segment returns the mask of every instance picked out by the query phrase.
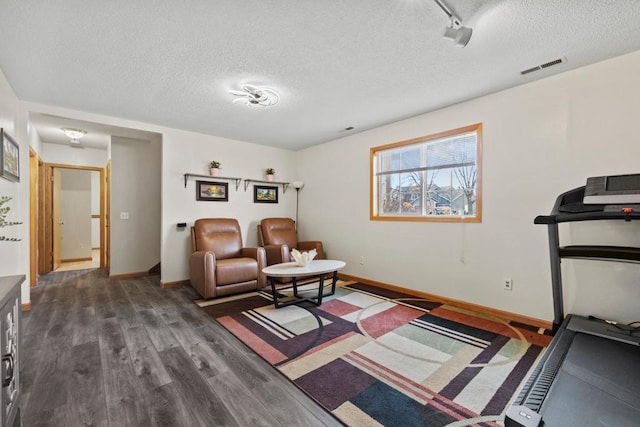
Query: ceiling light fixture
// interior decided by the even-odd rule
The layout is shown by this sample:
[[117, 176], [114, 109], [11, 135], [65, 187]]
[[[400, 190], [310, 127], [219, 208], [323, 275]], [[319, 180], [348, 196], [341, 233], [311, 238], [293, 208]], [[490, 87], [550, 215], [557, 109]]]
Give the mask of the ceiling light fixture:
[[65, 134], [66, 136], [70, 138], [72, 144], [78, 144], [80, 143], [80, 139], [88, 132], [86, 131], [81, 129], [69, 128], [62, 128], [62, 130]]
[[233, 101], [233, 103], [244, 103], [250, 107], [267, 107], [276, 105], [279, 101], [279, 95], [274, 89], [267, 87], [262, 87], [249, 84], [240, 84], [241, 90], [229, 90], [229, 94], [230, 94], [236, 97]]
[[444, 37], [453, 41], [455, 46], [460, 47], [465, 47], [468, 43], [472, 35], [472, 29], [462, 25], [462, 20], [449, 9], [446, 4], [444, 4], [443, 0], [434, 0], [439, 7], [446, 13], [450, 20], [449, 26], [444, 29], [443, 36]]

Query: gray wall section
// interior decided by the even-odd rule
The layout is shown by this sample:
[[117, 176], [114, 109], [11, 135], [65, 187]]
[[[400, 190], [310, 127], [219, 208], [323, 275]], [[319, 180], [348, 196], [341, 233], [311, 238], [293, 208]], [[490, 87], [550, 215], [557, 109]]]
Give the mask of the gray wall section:
[[[117, 137], [112, 137], [111, 142], [111, 249], [111, 262], [110, 275], [116, 275], [143, 272], [148, 270], [160, 262], [161, 230], [161, 143]], [[129, 219], [123, 219], [127, 214]]]
[[62, 198], [61, 211], [63, 224], [62, 229], [61, 255], [63, 260], [74, 260], [91, 258], [91, 171], [61, 168], [61, 182]]

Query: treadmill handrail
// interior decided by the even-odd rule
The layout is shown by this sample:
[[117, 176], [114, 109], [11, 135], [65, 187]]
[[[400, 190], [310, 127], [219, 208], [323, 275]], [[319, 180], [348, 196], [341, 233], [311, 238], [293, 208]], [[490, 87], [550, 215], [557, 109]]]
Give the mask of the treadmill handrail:
[[[563, 294], [560, 262], [561, 258], [577, 258], [581, 257], [611, 261], [630, 262], [638, 262], [640, 258], [638, 249], [610, 246], [588, 245], [561, 247], [559, 239], [558, 224], [566, 222], [601, 220], [623, 220], [628, 221], [640, 219], [640, 212], [604, 211], [605, 205], [586, 205], [582, 203], [586, 186], [582, 186], [561, 194], [557, 197], [550, 215], [539, 215], [534, 220], [534, 224], [547, 225], [548, 230], [552, 283], [552, 294], [554, 306], [554, 330], [557, 330], [564, 319]], [[577, 209], [573, 212], [561, 212], [562, 207], [570, 205]], [[593, 211], [594, 206], [602, 210]], [[586, 211], [579, 211], [583, 205]]]

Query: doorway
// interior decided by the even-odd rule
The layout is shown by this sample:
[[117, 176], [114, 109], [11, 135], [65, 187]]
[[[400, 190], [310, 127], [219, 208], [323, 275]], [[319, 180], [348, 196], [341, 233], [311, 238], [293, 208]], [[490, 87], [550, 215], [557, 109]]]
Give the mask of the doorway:
[[41, 274], [53, 271], [64, 271], [91, 268], [105, 268], [108, 263], [108, 252], [106, 248], [107, 211], [106, 196], [108, 183], [105, 178], [105, 172], [103, 168], [56, 164], [45, 164], [45, 200], [45, 254], [49, 254], [46, 261], [45, 270]]

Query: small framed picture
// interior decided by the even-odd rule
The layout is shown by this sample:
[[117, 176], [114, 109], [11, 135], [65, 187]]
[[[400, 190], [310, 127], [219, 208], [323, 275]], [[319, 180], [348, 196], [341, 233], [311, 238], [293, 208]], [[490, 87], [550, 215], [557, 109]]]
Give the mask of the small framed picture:
[[2, 146], [0, 152], [0, 176], [9, 180], [18, 182], [20, 181], [19, 162], [19, 145], [2, 129], [0, 129], [0, 137], [2, 141]]
[[228, 201], [228, 183], [220, 182], [196, 181], [196, 197], [197, 201]]
[[278, 186], [268, 186], [254, 185], [254, 203], [278, 203]]

